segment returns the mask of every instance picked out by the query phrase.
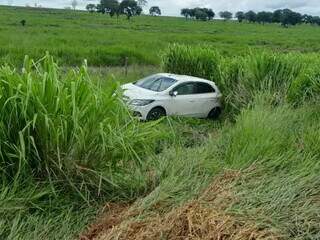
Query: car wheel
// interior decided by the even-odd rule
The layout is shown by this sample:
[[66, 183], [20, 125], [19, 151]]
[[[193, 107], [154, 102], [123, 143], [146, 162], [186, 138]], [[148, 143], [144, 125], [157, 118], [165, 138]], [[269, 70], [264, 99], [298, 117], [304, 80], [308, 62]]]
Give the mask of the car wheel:
[[221, 112], [222, 112], [220, 107], [217, 107], [213, 108], [210, 112], [208, 116], [209, 119], [213, 119], [214, 120], [218, 119], [221, 114]]
[[148, 113], [147, 118], [148, 121], [151, 121], [160, 119], [162, 117], [166, 116], [166, 112], [163, 108], [159, 107], [155, 107], [157, 108], [154, 108]]

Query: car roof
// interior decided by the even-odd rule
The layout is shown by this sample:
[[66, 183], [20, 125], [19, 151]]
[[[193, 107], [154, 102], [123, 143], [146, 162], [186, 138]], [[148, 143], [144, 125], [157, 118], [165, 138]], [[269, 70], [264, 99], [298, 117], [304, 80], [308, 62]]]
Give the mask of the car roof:
[[202, 82], [216, 85], [215, 84], [213, 81], [211, 81], [197, 77], [190, 76], [186, 75], [182, 75], [167, 73], [158, 73], [157, 76], [167, 77], [169, 78], [173, 78], [178, 81], [182, 83], [183, 82], [188, 82], [192, 81], [197, 82]]

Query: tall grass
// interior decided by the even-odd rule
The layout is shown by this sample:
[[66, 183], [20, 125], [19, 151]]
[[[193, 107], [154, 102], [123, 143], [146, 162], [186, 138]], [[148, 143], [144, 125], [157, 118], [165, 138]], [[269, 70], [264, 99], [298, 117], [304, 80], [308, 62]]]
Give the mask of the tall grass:
[[[110, 189], [119, 187], [113, 179], [113, 174], [119, 174], [123, 170], [142, 164], [141, 159], [156, 146], [156, 139], [163, 133], [153, 128], [156, 123], [142, 125], [132, 118], [125, 107], [113, 95], [117, 87], [116, 83], [110, 81], [104, 89], [92, 83], [88, 75], [85, 65], [78, 69], [63, 74], [50, 55], [46, 56], [38, 62], [34, 62], [26, 57], [22, 73], [7, 66], [1, 67], [0, 72], [0, 137], [0, 166], [1, 182], [5, 184], [20, 184], [28, 179], [36, 181], [47, 181], [53, 190], [68, 189], [86, 200], [92, 195], [111, 194]], [[146, 140], [149, 144], [145, 144]]]
[[[254, 53], [244, 57], [225, 58], [209, 48], [193, 48], [173, 44], [164, 55], [163, 65], [165, 70], [207, 78], [216, 82], [225, 94], [226, 109], [234, 121], [223, 121], [214, 123], [197, 120], [169, 119], [159, 122], [141, 124], [132, 118], [126, 109], [113, 94], [118, 84], [109, 80], [101, 85], [91, 80], [85, 64], [81, 68], [66, 72], [59, 68], [49, 54], [36, 63], [26, 57], [22, 71], [4, 65], [0, 70], [0, 213], [4, 216], [0, 223], [0, 238], [20, 239], [24, 236], [39, 239], [48, 235], [52, 238], [69, 238], [82, 228], [94, 213], [94, 201], [130, 201], [142, 197], [134, 205], [144, 216], [137, 216], [138, 220], [149, 215], [150, 211], [163, 212], [196, 197], [216, 177], [228, 169], [236, 170], [240, 177], [233, 182], [229, 193], [218, 197], [226, 208], [222, 210], [243, 222], [254, 222], [260, 229], [273, 230], [286, 239], [319, 239], [319, 178], [319, 114], [317, 102], [319, 93], [318, 55]], [[64, 218], [67, 225], [60, 229]], [[54, 224], [47, 224], [49, 218]]]
[[225, 98], [225, 107], [227, 112], [235, 116], [244, 108], [250, 104], [259, 92], [269, 92], [272, 96], [271, 101], [275, 104], [286, 101], [297, 104], [302, 103], [304, 99], [311, 99], [320, 94], [319, 87], [319, 56], [315, 54], [304, 55], [297, 53], [280, 54], [267, 51], [257, 52], [252, 52], [245, 56], [227, 57], [223, 57], [210, 47], [206, 46], [196, 46], [194, 47], [174, 44], [168, 47], [163, 56], [163, 67], [164, 71], [180, 74], [186, 74], [196, 76], [215, 81], [221, 90]]
[[[305, 103], [296, 108], [287, 103], [276, 106], [270, 105], [270, 100], [273, 96], [268, 93], [259, 93], [254, 99], [251, 106], [245, 109], [238, 115], [234, 124], [226, 123], [218, 129], [211, 129], [212, 133], [206, 142], [194, 148], [175, 151], [168, 151], [157, 159], [164, 164], [155, 171], [162, 173], [158, 186], [148, 195], [133, 206], [135, 210], [142, 208], [143, 215], [134, 216], [115, 228], [115, 232], [106, 239], [112, 239], [127, 234], [128, 230], [140, 226], [139, 231], [132, 231], [129, 239], [135, 239], [135, 236], [154, 234], [156, 239], [166, 236], [173, 232], [177, 232], [185, 237], [190, 236], [191, 239], [205, 238], [204, 236], [216, 237], [221, 236], [214, 232], [209, 232], [209, 227], [217, 227], [229, 240], [235, 235], [229, 234], [231, 228], [235, 232], [242, 231], [235, 226], [255, 226], [245, 228], [248, 236], [257, 236], [256, 228], [266, 234], [271, 233], [275, 237], [269, 239], [292, 239], [296, 240], [305, 239], [315, 240], [319, 239], [320, 193], [319, 186], [320, 182], [319, 173], [320, 167], [319, 160], [319, 121], [320, 117], [318, 104]], [[182, 214], [180, 206], [187, 201], [185, 216], [177, 219], [179, 224], [163, 228], [153, 222], [165, 224], [168, 220], [168, 215], [159, 213], [168, 213], [174, 215]], [[198, 229], [192, 220], [192, 216], [205, 221], [202, 226], [208, 226], [197, 231], [184, 231], [189, 228]], [[213, 184], [206, 190], [210, 197], [198, 199], [199, 193], [211, 183]], [[235, 220], [235, 224], [232, 228], [225, 227], [223, 218]], [[214, 217], [204, 220], [208, 211], [215, 212]], [[205, 211], [197, 209], [198, 204], [205, 207]], [[197, 232], [196, 236], [191, 234]]]
[[180, 74], [184, 74], [199, 77], [206, 78], [216, 82], [220, 83], [221, 79], [219, 66], [220, 67], [221, 56], [214, 50], [207, 46], [202, 46], [194, 47], [186, 45], [172, 44], [174, 45], [170, 45], [163, 55], [162, 62], [162, 67], [166, 70], [164, 71]]

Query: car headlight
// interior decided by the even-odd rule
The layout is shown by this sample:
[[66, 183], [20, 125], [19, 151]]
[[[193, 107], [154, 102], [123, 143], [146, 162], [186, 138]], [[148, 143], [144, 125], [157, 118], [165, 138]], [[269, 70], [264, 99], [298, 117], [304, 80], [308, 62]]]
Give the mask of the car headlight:
[[150, 104], [156, 100], [139, 99], [135, 99], [131, 101], [130, 101], [129, 105], [138, 106], [145, 106]]

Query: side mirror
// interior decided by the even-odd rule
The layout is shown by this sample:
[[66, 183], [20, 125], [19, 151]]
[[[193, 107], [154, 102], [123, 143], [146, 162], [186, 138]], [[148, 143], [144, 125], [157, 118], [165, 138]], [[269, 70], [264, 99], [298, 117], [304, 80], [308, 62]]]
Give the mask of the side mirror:
[[170, 91], [169, 94], [170, 96], [175, 97], [179, 94], [178, 93], [177, 91]]

